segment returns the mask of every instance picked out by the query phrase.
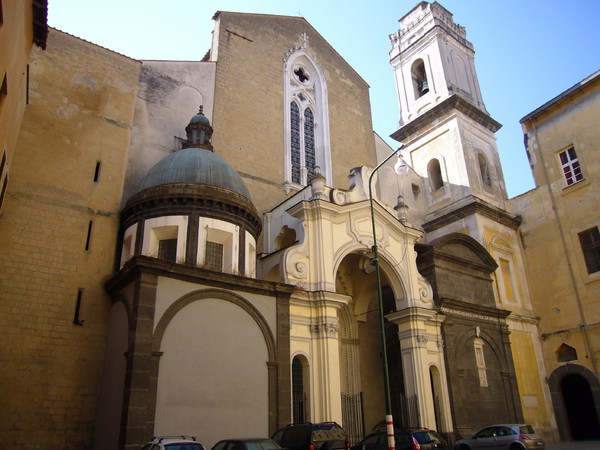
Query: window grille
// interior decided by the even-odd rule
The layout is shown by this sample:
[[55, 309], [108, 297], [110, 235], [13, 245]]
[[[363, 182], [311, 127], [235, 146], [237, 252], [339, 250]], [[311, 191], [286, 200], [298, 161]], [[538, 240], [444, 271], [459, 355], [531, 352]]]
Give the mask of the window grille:
[[224, 247], [223, 244], [208, 241], [206, 242], [205, 263], [207, 269], [218, 271], [223, 271], [223, 251]]
[[158, 254], [158, 258], [161, 259], [173, 262], [176, 262], [177, 246], [177, 239], [165, 239], [159, 241]]

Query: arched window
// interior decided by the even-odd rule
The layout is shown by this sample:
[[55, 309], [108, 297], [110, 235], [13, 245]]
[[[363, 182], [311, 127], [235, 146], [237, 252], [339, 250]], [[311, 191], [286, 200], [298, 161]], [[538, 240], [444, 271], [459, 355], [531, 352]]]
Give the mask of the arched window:
[[424, 61], [422, 59], [418, 59], [413, 62], [411, 69], [411, 73], [413, 84], [415, 99], [417, 99], [429, 92], [429, 83], [427, 77]]
[[313, 57], [306, 48], [302, 47], [289, 55], [284, 65], [285, 83], [284, 89], [285, 101], [285, 153], [284, 166], [285, 180], [284, 185], [287, 193], [293, 189], [299, 190], [307, 185], [316, 172], [318, 166], [328, 182], [332, 177], [330, 152], [328, 112], [326, 81], [323, 73]]
[[483, 184], [484, 189], [489, 191], [492, 187], [492, 182], [489, 165], [487, 159], [483, 153], [478, 153], [478, 161], [481, 179]]
[[292, 361], [292, 384], [293, 418], [293, 423], [301, 423], [309, 420], [308, 407], [307, 400], [308, 402], [308, 376], [307, 372], [308, 368], [308, 363], [304, 357], [300, 356], [295, 356]]
[[428, 163], [427, 170], [430, 184], [432, 192], [436, 192], [443, 187], [443, 181], [440, 164], [438, 160], [434, 158]]

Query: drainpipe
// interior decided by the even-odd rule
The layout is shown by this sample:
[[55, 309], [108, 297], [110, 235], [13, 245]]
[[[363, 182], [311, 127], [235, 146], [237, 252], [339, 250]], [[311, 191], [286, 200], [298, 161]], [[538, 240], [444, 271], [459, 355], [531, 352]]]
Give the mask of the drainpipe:
[[598, 375], [596, 361], [590, 343], [588, 326], [586, 322], [584, 314], [578, 287], [576, 281], [564, 234], [563, 228], [558, 211], [554, 194], [551, 185], [544, 156], [538, 136], [534, 118], [529, 119], [532, 126], [535, 138], [535, 142], [538, 147], [545, 179], [551, 200], [554, 213], [567, 263], [569, 275], [572, 283], [578, 307], [579, 314], [581, 319], [580, 328], [583, 332], [586, 351], [590, 358], [595, 375]]

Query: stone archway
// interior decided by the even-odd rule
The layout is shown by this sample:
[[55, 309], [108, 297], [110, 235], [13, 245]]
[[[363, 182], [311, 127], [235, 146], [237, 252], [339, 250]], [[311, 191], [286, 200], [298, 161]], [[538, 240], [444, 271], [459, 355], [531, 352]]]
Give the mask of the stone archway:
[[[385, 419], [385, 399], [383, 385], [383, 371], [381, 359], [381, 338], [375, 272], [366, 255], [355, 253], [346, 256], [339, 265], [336, 280], [336, 292], [351, 296], [352, 300], [348, 305], [340, 310], [340, 340], [342, 403], [344, 425], [354, 443], [372, 431], [373, 427]], [[404, 408], [400, 406], [404, 397], [404, 382], [397, 323], [385, 320], [385, 330], [389, 377], [395, 417], [399, 417]], [[399, 295], [389, 277], [388, 272], [382, 267], [381, 280], [384, 308], [384, 314], [396, 312]]]
[[552, 372], [548, 381], [560, 437], [562, 441], [589, 439], [600, 439], [600, 383], [592, 371], [579, 364], [565, 364]]

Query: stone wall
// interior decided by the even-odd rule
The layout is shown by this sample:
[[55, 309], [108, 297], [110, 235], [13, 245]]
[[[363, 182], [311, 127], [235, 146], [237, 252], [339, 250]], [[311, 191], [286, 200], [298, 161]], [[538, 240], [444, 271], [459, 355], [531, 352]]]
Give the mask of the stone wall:
[[[26, 445], [50, 448], [82, 448], [90, 446], [101, 372], [110, 301], [102, 285], [113, 270], [120, 202], [140, 63], [56, 30], [50, 30], [47, 49], [44, 53], [35, 47], [31, 57], [29, 103], [26, 109], [11, 170], [11, 180], [0, 220], [0, 293], [0, 338], [3, 369], [0, 384], [5, 394], [0, 423], [0, 435], [4, 445], [18, 447]], [[77, 318], [76, 309], [78, 295], [81, 300]]]

